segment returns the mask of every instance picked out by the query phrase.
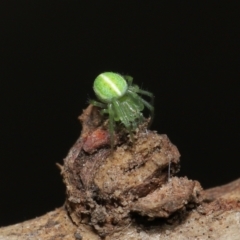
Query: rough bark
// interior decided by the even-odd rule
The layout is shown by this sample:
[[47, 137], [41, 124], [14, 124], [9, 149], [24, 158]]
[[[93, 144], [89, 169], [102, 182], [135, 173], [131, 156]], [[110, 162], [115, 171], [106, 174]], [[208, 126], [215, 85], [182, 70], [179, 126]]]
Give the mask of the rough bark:
[[99, 113], [97, 108], [89, 106], [80, 117], [82, 125], [82, 133], [64, 160], [64, 166], [59, 165], [66, 188], [66, 201], [64, 207], [60, 208], [41, 217], [8, 227], [0, 228], [0, 239], [109, 239], [224, 239], [240, 239], [240, 179], [224, 186], [203, 191], [198, 181], [191, 180], [174, 176], [180, 167], [180, 155], [177, 149], [165, 135], [161, 135], [147, 129], [147, 121], [136, 130], [134, 138], [129, 136], [120, 126], [116, 131], [113, 150], [110, 146], [110, 139], [107, 128], [108, 122]]
[[[146, 223], [142, 222], [137, 224], [135, 223], [130, 224], [120, 231], [110, 236], [106, 237], [107, 240], [113, 239], [132, 240], [161, 240], [177, 240], [198, 239], [203, 240], [207, 239], [226, 240], [239, 240], [240, 232], [240, 179], [226, 185], [207, 190], [202, 193], [205, 195], [205, 202], [196, 209], [192, 211], [181, 221], [173, 223], [169, 222], [165, 222], [160, 220]], [[45, 239], [58, 240], [56, 239], [71, 240], [81, 239], [86, 240], [98, 240], [102, 239], [93, 231], [93, 229], [85, 224], [80, 224], [78, 227], [72, 223], [64, 207], [62, 207], [37, 218], [17, 224], [6, 227], [0, 228], [0, 240], [17, 240], [22, 239], [27, 240], [38, 239], [40, 240]]]

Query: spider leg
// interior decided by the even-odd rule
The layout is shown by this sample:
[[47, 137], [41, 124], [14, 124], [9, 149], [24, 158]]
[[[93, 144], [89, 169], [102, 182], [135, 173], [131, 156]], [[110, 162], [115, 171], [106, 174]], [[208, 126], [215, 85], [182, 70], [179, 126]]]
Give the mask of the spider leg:
[[129, 117], [127, 111], [126, 112], [123, 106], [120, 102], [114, 99], [113, 102], [114, 111], [116, 112], [117, 116], [126, 128], [129, 133], [130, 133], [131, 138], [132, 140], [132, 126], [130, 120], [129, 122]]
[[154, 105], [154, 96], [152, 92], [151, 94], [151, 92], [140, 89], [136, 89], [136, 92], [142, 94], [140, 95], [145, 95], [149, 97], [150, 97], [151, 101], [151, 105]]
[[130, 75], [126, 75], [124, 76], [125, 80], [127, 80], [129, 86], [131, 86], [133, 81], [133, 77], [129, 76]]
[[[153, 108], [154, 100], [154, 95], [150, 92], [143, 90], [139, 89], [139, 87], [137, 86], [131, 86], [128, 91], [128, 93], [129, 91], [131, 95], [132, 93], [132, 97], [136, 98], [140, 101], [141, 101], [144, 106], [148, 108], [151, 114], [151, 119], [149, 123], [149, 127], [150, 126], [153, 120], [154, 116], [154, 106]], [[150, 97], [151, 100], [150, 103], [143, 99], [141, 96], [137, 95], [137, 93], [142, 94], [140, 95], [145, 95], [149, 97]]]
[[107, 105], [103, 103], [93, 100], [89, 100], [89, 103], [93, 105], [94, 106], [102, 108], [107, 108]]
[[151, 114], [151, 118], [149, 123], [149, 127], [152, 123], [154, 118], [154, 107], [145, 100], [144, 99], [140, 97], [140, 100], [144, 105], [145, 106], [148, 108]]
[[112, 104], [108, 104], [108, 109], [104, 109], [107, 110], [104, 112], [108, 112], [109, 116], [109, 131], [110, 135], [111, 147], [113, 150], [114, 142], [114, 112]]
[[153, 121], [154, 117], [154, 97], [153, 93], [152, 93], [148, 91], [143, 90], [138, 88], [133, 89], [138, 93], [142, 95], [144, 95], [150, 97], [151, 100], [149, 104], [147, 101], [140, 97], [140, 99], [145, 106], [150, 110], [151, 114], [151, 119], [149, 123], [149, 127]]

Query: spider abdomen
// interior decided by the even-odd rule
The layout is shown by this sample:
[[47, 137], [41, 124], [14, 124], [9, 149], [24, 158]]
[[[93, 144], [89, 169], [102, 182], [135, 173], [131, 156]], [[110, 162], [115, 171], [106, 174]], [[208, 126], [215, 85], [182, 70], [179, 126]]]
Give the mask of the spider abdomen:
[[106, 72], [101, 74], [95, 79], [93, 88], [95, 92], [97, 97], [102, 101], [107, 103], [112, 102], [113, 98], [117, 99], [121, 97], [126, 93], [128, 86], [126, 81], [121, 75], [111, 72]]

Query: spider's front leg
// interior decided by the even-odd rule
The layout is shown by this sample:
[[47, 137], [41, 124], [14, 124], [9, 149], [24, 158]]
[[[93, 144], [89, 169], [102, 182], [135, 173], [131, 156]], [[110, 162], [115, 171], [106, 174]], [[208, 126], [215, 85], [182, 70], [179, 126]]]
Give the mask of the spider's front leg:
[[132, 116], [130, 116], [130, 111], [127, 110], [121, 102], [115, 99], [113, 101], [113, 107], [115, 114], [116, 119], [114, 120], [120, 121], [124, 126], [127, 130], [130, 135], [131, 140], [133, 140], [133, 130], [137, 125], [134, 124], [136, 123], [132, 121]]
[[154, 94], [148, 91], [140, 89], [137, 85], [133, 85], [129, 87], [129, 91], [133, 92], [138, 94], [138, 93], [142, 95], [148, 96], [150, 99], [150, 104], [147, 104], [151, 106], [148, 106], [146, 104], [147, 109], [148, 107], [150, 111], [152, 111], [155, 109], [153, 108], [154, 102]]
[[108, 114], [107, 104], [102, 103], [94, 100], [91, 100], [88, 102], [94, 106], [101, 108], [103, 109], [99, 112], [102, 114], [102, 115], [106, 113]]
[[[130, 87], [129, 91], [135, 93], [135, 94], [139, 94], [144, 95], [150, 97], [150, 103], [145, 100], [139, 95], [137, 95], [137, 98], [142, 102], [144, 106], [148, 108], [151, 114], [151, 119], [149, 123], [149, 127], [150, 126], [153, 120], [154, 116], [154, 106], [153, 108], [154, 102], [154, 96], [152, 92], [151, 94], [151, 92], [140, 89], [137, 85], [135, 85]], [[133, 94], [132, 96], [134, 96]]]
[[121, 121], [123, 124], [127, 129], [129, 132], [131, 129], [131, 124], [129, 120], [129, 117], [123, 106], [120, 101], [119, 101], [115, 99], [113, 99], [113, 107], [116, 117], [116, 119], [114, 120]]
[[133, 81], [133, 77], [129, 76], [130, 75], [126, 75], [125, 74], [124, 79], [127, 80], [128, 84], [128, 86], [131, 86]]
[[139, 97], [141, 102], [145, 105], [143, 106], [146, 106], [149, 110], [151, 113], [151, 122], [154, 116], [154, 109], [153, 105], [149, 103], [145, 100], [143, 98]]
[[150, 111], [154, 111], [154, 106], [153, 108], [154, 102], [154, 97], [153, 93], [152, 93], [148, 91], [143, 90], [138, 88], [136, 92], [142, 94], [140, 95], [144, 95], [150, 97], [150, 104], [153, 109], [152, 110], [148, 107]]
[[104, 112], [109, 114], [109, 131], [110, 135], [111, 147], [113, 150], [114, 142], [114, 112], [112, 104], [110, 104], [112, 103], [108, 104], [108, 109], [105, 109], [103, 110]]
[[102, 115], [107, 114], [109, 115], [109, 132], [110, 136], [111, 148], [113, 148], [114, 144], [114, 113], [111, 102], [110, 104], [106, 104], [93, 100], [91, 100], [88, 102], [94, 106], [101, 108], [100, 112]]
[[89, 103], [93, 105], [94, 106], [99, 107], [105, 109], [107, 108], [107, 105], [103, 103], [93, 100], [89, 100]]

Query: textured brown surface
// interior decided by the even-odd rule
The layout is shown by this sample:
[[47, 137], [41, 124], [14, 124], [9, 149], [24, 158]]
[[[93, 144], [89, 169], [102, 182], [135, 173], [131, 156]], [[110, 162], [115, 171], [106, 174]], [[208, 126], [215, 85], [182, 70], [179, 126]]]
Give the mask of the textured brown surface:
[[[216, 196], [211, 198], [211, 203], [208, 198], [206, 203], [200, 205], [197, 209], [190, 211], [186, 217], [181, 221], [176, 221], [172, 223], [159, 221], [154, 221], [149, 224], [143, 224], [131, 223], [120, 231], [114, 233], [106, 238], [106, 240], [179, 240], [197, 239], [202, 240], [207, 240], [211, 239], [218, 240], [239, 240], [240, 232], [240, 179], [226, 185], [207, 190], [203, 193], [209, 196]], [[78, 227], [73, 224], [64, 208], [59, 208], [40, 217], [7, 227], [0, 228], [0, 240], [17, 240], [21, 239], [26, 240], [76, 240], [100, 240], [101, 238], [89, 227], [85, 224], [79, 224]]]
[[186, 178], [182, 178], [172, 177], [169, 182], [163, 185], [163, 186], [152, 193], [149, 194], [145, 197], [140, 199], [134, 203], [131, 209], [135, 211], [144, 216], [152, 217], [163, 217], [165, 218], [170, 216], [170, 215], [178, 210], [183, 208], [186, 204], [191, 203], [195, 204], [201, 201], [199, 194], [202, 190], [200, 184], [196, 181], [191, 181]]
[[120, 128], [116, 132], [114, 141], [115, 145], [114, 149], [110, 149], [110, 141], [107, 128], [108, 122], [99, 114], [98, 109], [90, 105], [80, 117], [83, 127], [82, 134], [70, 151], [64, 162], [64, 166], [60, 167], [67, 190], [67, 197], [66, 206], [73, 222], [77, 225], [85, 223], [93, 227], [98, 234], [103, 237], [121, 230], [136, 220], [140, 216], [145, 216], [153, 218], [168, 217], [179, 210], [184, 210], [187, 205], [195, 206], [200, 203], [200, 199], [201, 187], [199, 183], [191, 181], [186, 178], [175, 178], [167, 180], [179, 170], [180, 155], [177, 148], [170, 141], [166, 135], [160, 135], [153, 131], [147, 129], [147, 121], [137, 129], [133, 139], [129, 139], [128, 134]]
[[80, 117], [83, 128], [79, 138], [70, 150], [64, 161], [64, 166], [58, 165], [61, 170], [67, 193], [65, 206], [48, 213], [44, 216], [8, 227], [0, 228], [0, 240], [31, 239], [65, 239], [92, 240], [104, 238], [109, 240], [116, 239], [155, 239], [225, 239], [238, 240], [240, 235], [240, 179], [226, 185], [203, 191], [199, 182], [174, 176], [179, 169], [179, 159], [180, 155], [177, 149], [170, 141], [166, 135], [160, 135], [146, 128], [147, 122], [137, 129], [133, 140], [128, 138], [127, 133], [120, 128], [116, 131], [114, 143], [116, 148], [111, 149], [109, 135], [107, 129], [108, 122], [99, 113], [97, 108], [89, 106]]

